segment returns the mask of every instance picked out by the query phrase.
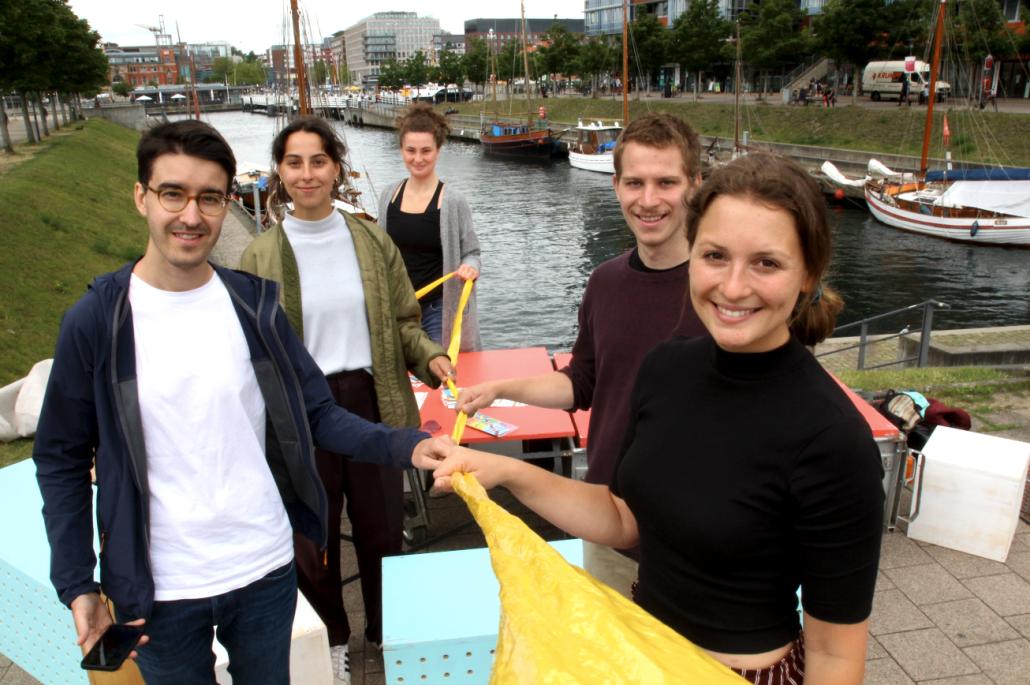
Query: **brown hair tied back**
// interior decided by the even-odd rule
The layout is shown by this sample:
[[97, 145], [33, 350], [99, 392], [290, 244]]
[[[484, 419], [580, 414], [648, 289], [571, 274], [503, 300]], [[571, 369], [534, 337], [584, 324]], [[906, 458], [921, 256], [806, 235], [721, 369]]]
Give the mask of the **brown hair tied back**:
[[431, 133], [438, 148], [442, 147], [451, 130], [446, 118], [437, 111], [433, 106], [426, 102], [416, 102], [409, 106], [402, 115], [397, 118], [396, 122], [399, 144], [403, 145], [404, 136], [409, 133]]
[[831, 233], [827, 218], [826, 204], [818, 184], [805, 170], [790, 160], [767, 153], [751, 153], [713, 171], [688, 202], [687, 238], [692, 245], [695, 241], [700, 221], [715, 199], [723, 195], [744, 198], [772, 209], [784, 210], [793, 218], [808, 278], [806, 289], [799, 295], [790, 324], [791, 334], [803, 344], [811, 346], [825, 339], [834, 329], [837, 316], [843, 308], [843, 299], [823, 281], [829, 267], [831, 256]]
[[335, 182], [331, 195], [335, 199], [342, 197], [340, 188], [350, 183], [349, 168], [345, 159], [347, 151], [345, 145], [329, 122], [321, 117], [306, 115], [297, 117], [278, 133], [273, 141], [272, 150], [273, 173], [269, 181], [267, 207], [269, 214], [277, 220], [282, 220], [285, 206], [292, 200], [282, 183], [278, 169], [285, 156], [287, 141], [292, 134], [298, 132], [312, 133], [320, 137], [323, 150], [333, 162], [339, 165], [340, 173]]

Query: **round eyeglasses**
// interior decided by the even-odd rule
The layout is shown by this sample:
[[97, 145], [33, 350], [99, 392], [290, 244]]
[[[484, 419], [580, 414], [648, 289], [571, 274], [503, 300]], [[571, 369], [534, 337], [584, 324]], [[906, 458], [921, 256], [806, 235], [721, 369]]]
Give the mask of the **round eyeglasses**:
[[195, 195], [191, 195], [178, 188], [164, 188], [159, 190], [145, 185], [145, 189], [156, 194], [161, 205], [167, 212], [180, 212], [184, 210], [191, 200], [195, 200], [199, 211], [203, 214], [210, 216], [217, 216], [221, 214], [229, 201], [229, 197], [225, 194], [212, 191], [201, 192]]

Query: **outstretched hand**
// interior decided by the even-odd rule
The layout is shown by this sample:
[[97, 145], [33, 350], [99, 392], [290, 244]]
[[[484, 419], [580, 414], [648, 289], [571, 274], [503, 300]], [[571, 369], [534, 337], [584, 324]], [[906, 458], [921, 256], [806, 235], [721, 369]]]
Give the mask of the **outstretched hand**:
[[486, 489], [505, 483], [510, 475], [509, 470], [513, 463], [519, 461], [510, 458], [476, 450], [455, 446], [448, 457], [433, 471], [434, 483], [433, 490], [443, 492], [453, 492], [453, 487], [450, 475], [456, 472], [473, 474], [481, 485]]
[[469, 416], [473, 416], [477, 410], [488, 407], [497, 399], [497, 393], [494, 387], [491, 383], [482, 383], [482, 384], [466, 388], [461, 388], [456, 399], [456, 409], [463, 411]]
[[[80, 595], [73, 600], [71, 604], [72, 615], [77, 634], [76, 644], [82, 647], [83, 653], [88, 652], [99, 639], [108, 627], [114, 622], [106, 604], [102, 601], [99, 593], [91, 592]], [[140, 626], [144, 624], [144, 619], [138, 619], [126, 624]], [[138, 641], [138, 646], [145, 645], [149, 638], [145, 635]], [[134, 649], [128, 657], [135, 659], [138, 653]]]
[[412, 465], [416, 468], [424, 470], [431, 470], [435, 469], [448, 458], [457, 447], [448, 435], [434, 438], [427, 438], [416, 444], [412, 454]]

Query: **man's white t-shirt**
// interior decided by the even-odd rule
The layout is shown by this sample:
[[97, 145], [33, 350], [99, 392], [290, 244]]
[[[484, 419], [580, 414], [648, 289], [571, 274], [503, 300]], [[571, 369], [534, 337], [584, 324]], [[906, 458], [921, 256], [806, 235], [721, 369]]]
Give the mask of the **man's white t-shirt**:
[[134, 330], [138, 391], [147, 461], [147, 476], [150, 492], [150, 554], [157, 601], [210, 597], [243, 587], [293, 560], [292, 528], [265, 457], [265, 406], [251, 362], [249, 349], [226, 287], [215, 273], [206, 284], [192, 291], [176, 292], [155, 289], [133, 273], [129, 290]]

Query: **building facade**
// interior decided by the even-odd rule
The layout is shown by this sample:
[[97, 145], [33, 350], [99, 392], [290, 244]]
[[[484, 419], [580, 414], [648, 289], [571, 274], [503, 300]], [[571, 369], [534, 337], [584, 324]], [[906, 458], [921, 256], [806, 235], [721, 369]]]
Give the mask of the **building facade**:
[[[465, 21], [464, 34], [466, 44], [473, 38], [488, 39], [492, 32], [497, 48], [503, 47], [506, 43], [519, 40], [521, 33], [521, 18], [478, 18]], [[565, 19], [555, 18], [526, 18], [527, 44], [536, 44], [555, 22], [562, 26], [572, 34], [583, 35], [585, 30], [584, 19]]]
[[[584, 18], [586, 35], [595, 36], [621, 34], [622, 28], [623, 0], [585, 0]], [[644, 14], [654, 14], [663, 26], [671, 27], [678, 17], [687, 11], [691, 0], [629, 0], [629, 22]], [[734, 20], [755, 1], [753, 0], [720, 0], [719, 5], [722, 15], [730, 20]], [[799, 5], [809, 16], [821, 13], [826, 0], [798, 0]]]
[[438, 19], [418, 16], [416, 12], [378, 12], [345, 29], [343, 33], [344, 53], [352, 84], [372, 88], [377, 82], [382, 65], [389, 60], [404, 61], [420, 50], [431, 61], [435, 60], [436, 52], [433, 37], [442, 33]]
[[150, 85], [170, 85], [178, 83], [179, 65], [177, 48], [173, 46], [122, 46], [110, 43], [104, 45], [104, 52], [108, 59], [109, 67], [108, 78], [111, 83], [124, 82], [133, 88]]

